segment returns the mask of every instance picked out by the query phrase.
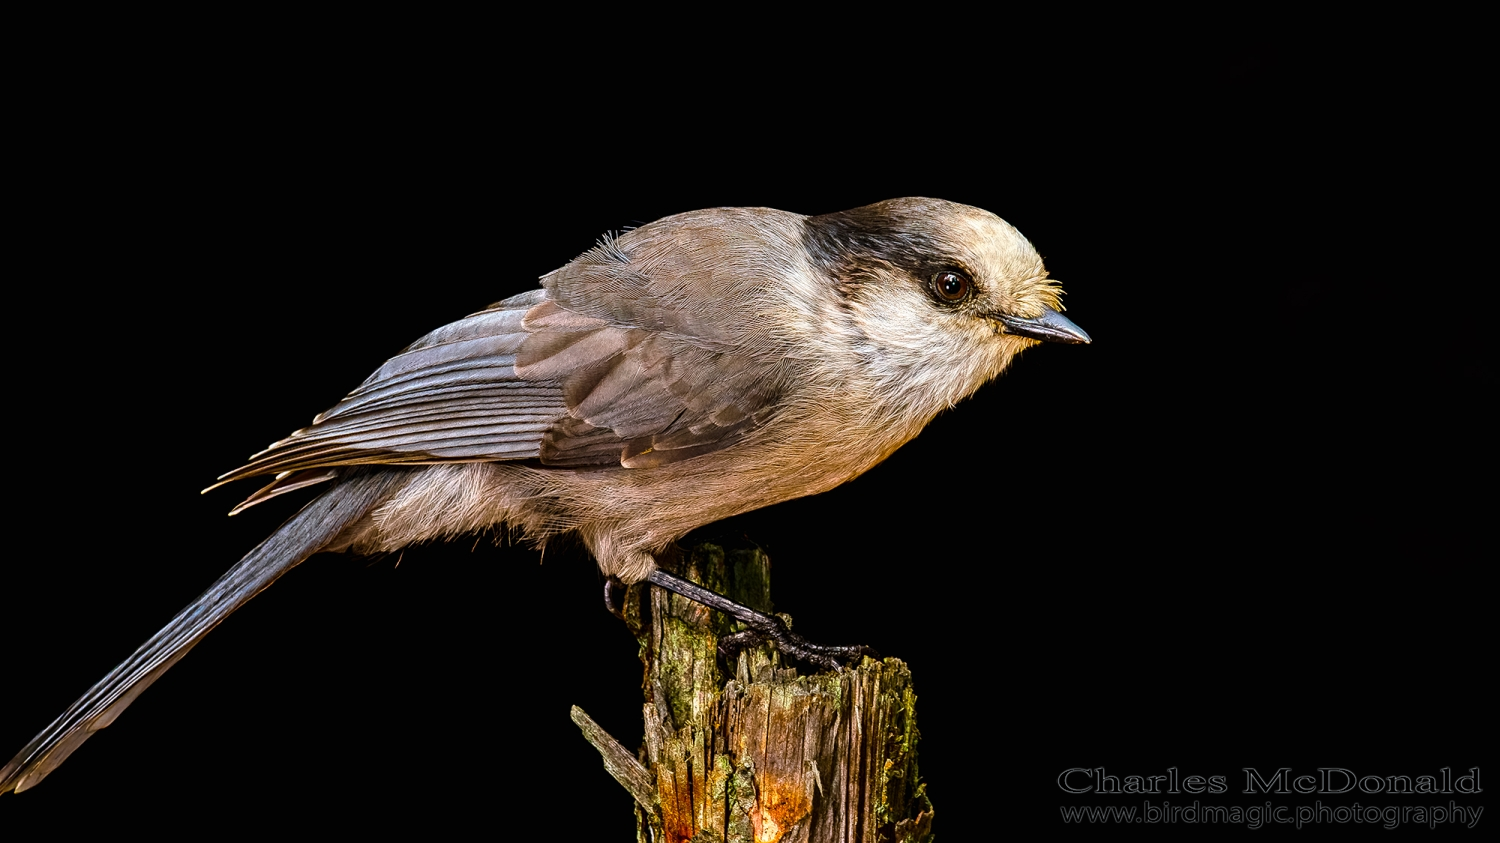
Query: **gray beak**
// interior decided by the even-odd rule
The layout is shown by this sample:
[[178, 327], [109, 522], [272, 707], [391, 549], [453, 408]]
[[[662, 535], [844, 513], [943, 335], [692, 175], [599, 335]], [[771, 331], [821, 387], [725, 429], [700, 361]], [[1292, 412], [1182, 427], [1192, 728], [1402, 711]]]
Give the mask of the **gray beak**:
[[1000, 314], [995, 317], [1004, 325], [1007, 333], [1024, 336], [1044, 341], [1074, 344], [1091, 342], [1089, 335], [1062, 314], [1050, 308], [1044, 308], [1043, 314], [1039, 317], [1032, 319]]

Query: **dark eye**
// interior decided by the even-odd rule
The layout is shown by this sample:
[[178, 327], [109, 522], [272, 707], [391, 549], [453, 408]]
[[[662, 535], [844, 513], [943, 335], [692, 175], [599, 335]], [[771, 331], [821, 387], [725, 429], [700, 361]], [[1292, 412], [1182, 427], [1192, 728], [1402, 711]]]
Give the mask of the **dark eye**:
[[967, 275], [961, 272], [950, 270], [945, 270], [936, 274], [932, 281], [932, 288], [937, 297], [943, 302], [952, 303], [957, 303], [968, 297], [972, 289], [972, 281]]

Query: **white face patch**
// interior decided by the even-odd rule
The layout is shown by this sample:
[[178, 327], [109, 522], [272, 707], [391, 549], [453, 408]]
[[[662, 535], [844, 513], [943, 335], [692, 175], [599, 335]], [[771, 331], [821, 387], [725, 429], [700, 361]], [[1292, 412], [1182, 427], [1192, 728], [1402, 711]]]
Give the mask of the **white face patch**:
[[[1015, 355], [1037, 341], [1005, 332], [997, 314], [1034, 318], [1059, 305], [1056, 287], [1048, 280], [1039, 254], [1015, 228], [987, 211], [928, 200], [906, 200], [896, 215], [898, 232], [887, 235], [880, 228], [862, 229], [855, 220], [829, 225], [830, 234], [844, 234], [850, 246], [842, 252], [835, 250], [835, 270], [847, 273], [838, 297], [819, 295], [813, 301], [800, 297], [795, 307], [817, 317], [820, 336], [811, 339], [821, 355], [846, 356], [860, 361], [845, 371], [858, 372], [878, 394], [904, 393], [909, 411], [925, 419], [966, 396], [1001, 372]], [[937, 272], [958, 271], [972, 278], [973, 295], [965, 301], [942, 302], [931, 287]], [[819, 284], [817, 272], [808, 279]]]

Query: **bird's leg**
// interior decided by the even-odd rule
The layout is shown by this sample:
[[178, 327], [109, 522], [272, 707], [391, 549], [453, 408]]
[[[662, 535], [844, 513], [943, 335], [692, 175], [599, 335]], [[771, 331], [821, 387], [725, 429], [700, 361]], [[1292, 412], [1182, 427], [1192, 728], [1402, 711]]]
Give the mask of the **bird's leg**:
[[730, 599], [658, 568], [647, 577], [648, 581], [662, 588], [729, 615], [750, 628], [719, 639], [719, 651], [727, 657], [737, 650], [769, 640], [786, 656], [807, 662], [824, 669], [837, 670], [841, 668], [840, 660], [854, 660], [866, 656], [879, 659], [877, 651], [865, 645], [839, 646], [816, 645], [792, 632], [781, 618], [754, 610]]

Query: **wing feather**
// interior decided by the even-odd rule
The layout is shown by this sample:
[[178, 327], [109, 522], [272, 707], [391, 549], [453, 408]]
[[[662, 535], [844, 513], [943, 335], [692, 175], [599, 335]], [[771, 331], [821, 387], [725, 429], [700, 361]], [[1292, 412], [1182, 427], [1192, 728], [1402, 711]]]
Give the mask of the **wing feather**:
[[727, 448], [767, 423], [790, 379], [785, 360], [768, 351], [767, 330], [755, 301], [764, 274], [782, 270], [745, 264], [747, 254], [762, 260], [782, 245], [776, 227], [792, 225], [776, 212], [738, 212], [706, 221], [688, 214], [605, 241], [543, 281], [544, 288], [516, 296], [429, 333], [387, 361], [351, 393], [304, 428], [253, 456], [245, 466], [221, 476], [220, 483], [260, 474], [279, 475], [242, 506], [326, 479], [329, 467], [373, 463], [424, 463], [531, 460], [545, 468], [654, 467]]

